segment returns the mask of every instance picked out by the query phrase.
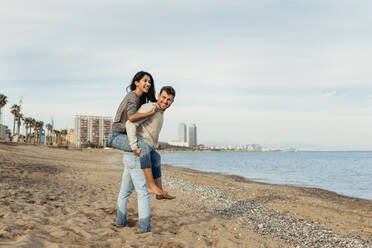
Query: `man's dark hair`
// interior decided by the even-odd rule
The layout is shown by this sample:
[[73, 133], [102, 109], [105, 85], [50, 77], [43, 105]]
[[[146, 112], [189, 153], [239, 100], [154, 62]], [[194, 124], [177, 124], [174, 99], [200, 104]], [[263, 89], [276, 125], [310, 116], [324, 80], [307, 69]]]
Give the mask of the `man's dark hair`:
[[176, 94], [176, 93], [173, 87], [169, 86], [165, 86], [161, 88], [160, 93], [160, 94], [164, 91], [168, 94], [173, 95], [174, 98]]

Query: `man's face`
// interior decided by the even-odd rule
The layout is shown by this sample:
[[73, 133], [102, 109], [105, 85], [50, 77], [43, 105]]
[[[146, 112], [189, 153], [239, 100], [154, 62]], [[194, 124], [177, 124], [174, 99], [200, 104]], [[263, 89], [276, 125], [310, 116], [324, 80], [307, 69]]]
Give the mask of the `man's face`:
[[174, 96], [170, 94], [163, 90], [159, 95], [158, 93], [158, 99], [157, 103], [162, 110], [164, 110], [170, 107], [173, 102], [174, 98]]

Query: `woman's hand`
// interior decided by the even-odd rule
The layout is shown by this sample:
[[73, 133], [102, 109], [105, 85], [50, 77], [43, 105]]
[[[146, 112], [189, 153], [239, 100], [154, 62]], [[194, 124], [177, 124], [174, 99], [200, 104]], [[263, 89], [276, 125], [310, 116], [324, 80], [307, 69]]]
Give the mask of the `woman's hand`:
[[153, 108], [151, 112], [152, 115], [156, 113], [158, 109], [157, 105], [155, 104], [154, 103]]
[[144, 113], [140, 113], [138, 112], [130, 116], [128, 119], [129, 120], [132, 122], [135, 122], [148, 117], [153, 115], [157, 112], [158, 108], [156, 104], [155, 105], [154, 103], [153, 108], [150, 112]]

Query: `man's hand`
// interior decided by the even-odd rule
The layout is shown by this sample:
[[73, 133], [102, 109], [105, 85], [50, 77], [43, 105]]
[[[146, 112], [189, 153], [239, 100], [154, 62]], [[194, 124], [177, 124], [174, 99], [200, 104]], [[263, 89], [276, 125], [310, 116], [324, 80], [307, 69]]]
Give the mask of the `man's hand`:
[[140, 149], [136, 148], [138, 149], [133, 150], [133, 153], [137, 156], [141, 155], [140, 154]]

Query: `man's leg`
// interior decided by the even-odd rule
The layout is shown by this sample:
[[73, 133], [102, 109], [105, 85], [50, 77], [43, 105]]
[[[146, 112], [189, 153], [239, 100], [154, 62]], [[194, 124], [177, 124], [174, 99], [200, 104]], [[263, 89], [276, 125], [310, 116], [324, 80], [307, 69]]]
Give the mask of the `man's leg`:
[[172, 200], [170, 199], [174, 199], [177, 197], [169, 195], [166, 191], [164, 191], [162, 186], [161, 173], [161, 157], [158, 152], [154, 149], [153, 149], [150, 154], [151, 154], [152, 167], [152, 171], [155, 183], [164, 193], [164, 194], [156, 196], [156, 199], [167, 199]]
[[128, 198], [133, 191], [134, 188], [132, 180], [130, 174], [131, 169], [130, 166], [130, 161], [128, 161], [125, 157], [125, 152], [123, 155], [123, 161], [125, 169], [124, 170], [122, 178], [122, 182], [121, 187], [118, 198], [117, 205], [117, 225], [120, 226], [125, 226], [127, 222], [127, 206]]
[[135, 167], [129, 171], [136, 191], [138, 196], [138, 211], [140, 227], [140, 232], [151, 232], [150, 222], [151, 218], [150, 211], [150, 194], [148, 191], [148, 186], [147, 181], [141, 168], [140, 162], [138, 157], [132, 153], [128, 153], [124, 156], [128, 157], [128, 158]]

